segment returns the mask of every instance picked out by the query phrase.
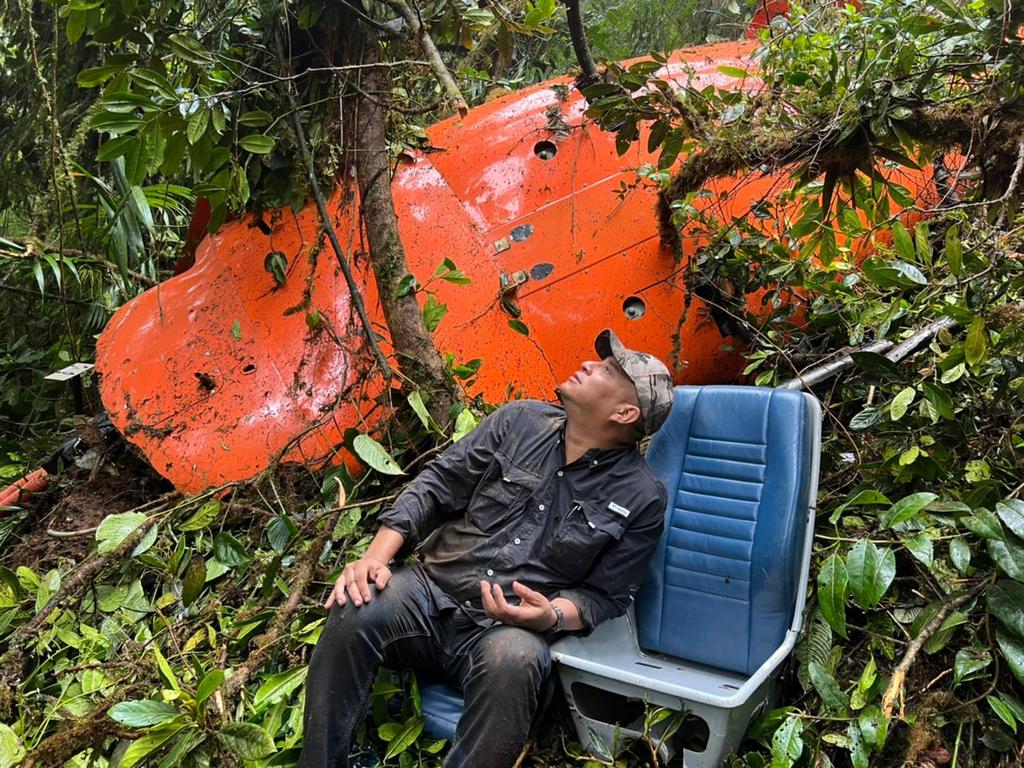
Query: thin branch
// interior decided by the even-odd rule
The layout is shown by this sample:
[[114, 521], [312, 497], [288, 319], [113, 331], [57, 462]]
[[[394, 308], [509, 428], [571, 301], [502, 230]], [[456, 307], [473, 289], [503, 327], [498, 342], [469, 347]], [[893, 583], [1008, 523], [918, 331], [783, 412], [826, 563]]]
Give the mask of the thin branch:
[[422, 50], [436, 76], [461, 115], [465, 116], [470, 108], [442, 58], [432, 38], [412, 8], [402, 0], [385, 0], [407, 23], [413, 35], [418, 38]]
[[[372, 350], [385, 379], [392, 378], [392, 371], [378, 343], [365, 308], [361, 292], [353, 277], [350, 266], [346, 259], [330, 217], [325, 200], [318, 182], [312, 156], [308, 147], [296, 100], [290, 82], [285, 90], [292, 112], [292, 121], [300, 151], [320, 218], [345, 279], [354, 305], [361, 322], [365, 336]], [[285, 67], [284, 47], [278, 35], [276, 39], [280, 66]]]

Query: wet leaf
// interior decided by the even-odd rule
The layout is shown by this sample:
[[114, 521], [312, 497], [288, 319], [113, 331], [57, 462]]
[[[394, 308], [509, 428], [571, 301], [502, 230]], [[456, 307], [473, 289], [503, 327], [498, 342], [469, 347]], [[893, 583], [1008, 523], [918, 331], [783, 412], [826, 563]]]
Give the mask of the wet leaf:
[[857, 603], [865, 608], [873, 608], [877, 606], [895, 577], [895, 556], [890, 548], [879, 549], [873, 542], [863, 538], [851, 550], [846, 557], [849, 589]]
[[972, 368], [976, 368], [986, 357], [988, 340], [984, 320], [980, 317], [976, 317], [972, 322], [968, 329], [966, 341], [964, 348], [965, 359]]
[[277, 141], [272, 137], [261, 134], [250, 134], [239, 139], [239, 146], [251, 153], [256, 154], [267, 154], [273, 151]]
[[240, 566], [248, 564], [252, 559], [246, 551], [244, 546], [232, 535], [225, 531], [220, 531], [214, 538], [213, 544], [214, 556], [218, 561], [227, 566]]
[[140, 513], [121, 513], [108, 516], [101, 521], [95, 533], [95, 538], [98, 543], [97, 550], [98, 554], [106, 554], [113, 550], [119, 545], [134, 531], [147, 520], [147, 515]]
[[893, 528], [916, 517], [925, 507], [937, 498], [936, 494], [928, 492], [921, 492], [907, 496], [893, 504], [890, 509], [881, 514], [880, 519], [885, 527]]
[[790, 715], [780, 727], [774, 733], [771, 744], [771, 753], [772, 759], [771, 768], [790, 768], [802, 754], [804, 745], [802, 739], [803, 724], [798, 715]]
[[178, 716], [179, 712], [175, 707], [162, 701], [146, 700], [133, 700], [119, 702], [110, 708], [108, 712], [109, 717], [119, 723], [131, 728], [138, 728], [154, 726], [164, 723]]
[[840, 687], [834, 677], [818, 663], [812, 661], [808, 666], [808, 673], [811, 681], [826, 707], [832, 711], [837, 712], [845, 711], [849, 706], [849, 697]]
[[1024, 584], [1009, 580], [1001, 580], [987, 589], [987, 610], [999, 619], [1005, 626], [1013, 631], [1020, 637], [1024, 638]]
[[1009, 529], [1019, 537], [1024, 538], [1024, 502], [1016, 499], [1009, 499], [996, 504], [996, 514]]
[[833, 553], [826, 561], [819, 572], [817, 582], [817, 588], [818, 600], [822, 615], [835, 632], [844, 638], [847, 638], [845, 607], [848, 576], [845, 562], [840, 555]]
[[244, 722], [235, 722], [225, 724], [217, 735], [222, 744], [233, 753], [244, 760], [260, 760], [275, 752], [276, 748], [270, 735], [261, 727], [252, 723]]
[[253, 700], [253, 708], [257, 711], [285, 699], [305, 682], [308, 672], [308, 666], [302, 666], [273, 675], [264, 682], [257, 691]]
[[405, 473], [382, 445], [368, 435], [360, 434], [353, 440], [353, 447], [358, 457], [368, 465], [379, 472], [389, 475], [404, 475]]
[[201, 530], [207, 527], [219, 516], [221, 509], [221, 502], [217, 499], [211, 499], [205, 503], [185, 521], [178, 526], [178, 530], [185, 532], [192, 531]]

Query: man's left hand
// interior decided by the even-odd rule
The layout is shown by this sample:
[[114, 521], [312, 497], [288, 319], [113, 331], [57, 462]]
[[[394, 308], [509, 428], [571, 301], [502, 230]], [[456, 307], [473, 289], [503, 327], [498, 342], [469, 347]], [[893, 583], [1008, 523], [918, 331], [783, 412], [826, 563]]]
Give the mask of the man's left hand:
[[542, 632], [549, 630], [556, 622], [556, 615], [548, 599], [540, 593], [529, 588], [517, 581], [513, 582], [512, 589], [521, 601], [518, 605], [511, 605], [506, 600], [500, 585], [481, 580], [481, 596], [483, 608], [486, 615], [504, 624]]

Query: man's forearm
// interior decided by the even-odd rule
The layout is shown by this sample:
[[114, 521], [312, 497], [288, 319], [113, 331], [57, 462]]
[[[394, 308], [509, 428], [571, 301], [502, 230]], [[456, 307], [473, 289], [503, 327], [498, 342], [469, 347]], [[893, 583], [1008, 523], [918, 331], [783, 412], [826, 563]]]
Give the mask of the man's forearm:
[[385, 525], [381, 525], [363, 557], [373, 559], [387, 564], [394, 558], [401, 549], [404, 542], [403, 535]]

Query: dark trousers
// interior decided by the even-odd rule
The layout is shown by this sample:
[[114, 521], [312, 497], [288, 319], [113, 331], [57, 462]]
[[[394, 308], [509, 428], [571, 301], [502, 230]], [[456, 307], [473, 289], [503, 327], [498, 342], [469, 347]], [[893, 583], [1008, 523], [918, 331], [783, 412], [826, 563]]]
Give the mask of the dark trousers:
[[546, 642], [539, 633], [504, 625], [482, 628], [455, 608], [438, 611], [422, 576], [402, 567], [396, 570], [385, 590], [374, 590], [371, 601], [356, 609], [350, 601], [343, 607], [332, 606], [326, 625], [312, 656], [306, 686], [303, 750], [298, 763], [301, 768], [347, 768], [352, 737], [365, 716], [371, 688], [379, 664], [398, 669], [411, 668], [424, 677], [449, 681], [463, 689], [465, 706], [445, 768], [495, 768], [512, 766], [527, 740], [529, 731], [542, 701], [552, 665]]

